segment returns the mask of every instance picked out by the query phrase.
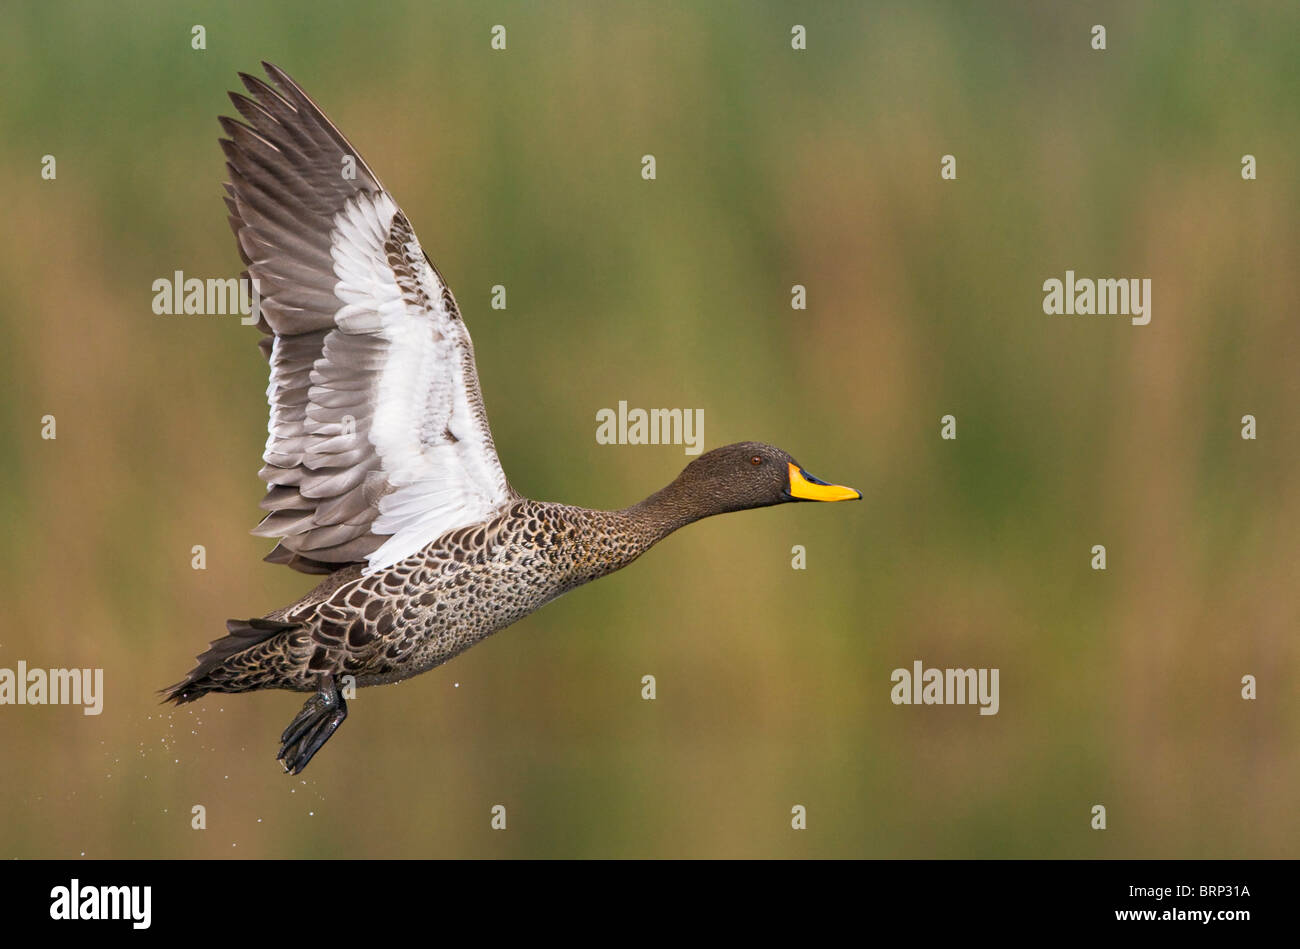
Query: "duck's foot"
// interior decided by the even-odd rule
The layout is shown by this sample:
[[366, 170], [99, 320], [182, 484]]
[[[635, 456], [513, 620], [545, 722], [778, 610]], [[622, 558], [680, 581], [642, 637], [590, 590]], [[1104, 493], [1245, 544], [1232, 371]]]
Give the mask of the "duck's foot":
[[346, 704], [331, 674], [322, 678], [319, 692], [305, 703], [302, 710], [281, 735], [282, 746], [277, 757], [287, 773], [296, 775], [304, 769], [312, 758], [332, 735], [347, 716]]

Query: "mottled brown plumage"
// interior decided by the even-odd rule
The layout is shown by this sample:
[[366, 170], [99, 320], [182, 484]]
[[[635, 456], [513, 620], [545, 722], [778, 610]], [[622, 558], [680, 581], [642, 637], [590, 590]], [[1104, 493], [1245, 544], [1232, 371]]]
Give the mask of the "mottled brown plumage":
[[791, 501], [787, 466], [793, 461], [781, 450], [758, 443], [741, 443], [712, 451], [691, 464], [673, 484], [629, 509], [608, 512], [521, 498], [491, 521], [451, 531], [416, 554], [383, 571], [364, 576], [357, 565], [334, 572], [300, 601], [253, 622], [252, 634], [263, 637], [228, 656], [218, 650], [200, 657], [200, 665], [169, 696], [183, 703], [210, 691], [241, 692], [267, 688], [314, 692], [323, 673], [354, 676], [358, 687], [390, 683], [427, 671], [575, 587], [623, 568], [674, 530], [706, 516]]
[[[230, 219], [249, 275], [263, 286], [261, 330], [271, 336], [270, 435], [264, 456], [268, 514], [256, 533], [281, 539], [268, 560], [327, 577], [301, 600], [260, 619], [234, 620], [184, 680], [164, 691], [178, 705], [209, 693], [276, 689], [315, 693], [281, 737], [280, 759], [291, 773], [300, 772], [348, 714], [340, 686], [386, 684], [428, 671], [571, 589], [626, 566], [668, 534], [702, 517], [799, 500], [848, 500], [860, 494], [810, 477], [783, 451], [754, 441], [716, 449], [695, 460], [669, 486], [623, 511], [600, 511], [522, 498], [508, 484], [497, 459], [479, 389], [472, 346], [451, 292], [421, 249], [410, 224], [348, 142], [292, 80], [268, 64], [278, 89], [245, 75], [252, 98], [231, 96], [249, 126], [225, 118]], [[339, 175], [353, 158], [354, 176]]]

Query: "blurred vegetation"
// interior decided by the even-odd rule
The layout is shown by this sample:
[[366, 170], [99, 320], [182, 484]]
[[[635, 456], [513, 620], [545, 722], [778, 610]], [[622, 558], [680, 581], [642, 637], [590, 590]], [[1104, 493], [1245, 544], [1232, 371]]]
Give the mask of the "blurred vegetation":
[[[1, 43], [0, 161], [9, 208], [0, 236], [3, 331], [0, 454], [0, 666], [103, 666], [108, 695], [99, 718], [72, 708], [0, 708], [0, 856], [471, 856], [1298, 857], [1300, 753], [1297, 377], [1297, 6], [1293, 3], [1022, 3], [459, 4], [7, 4]], [[672, 538], [632, 568], [564, 598], [436, 671], [397, 686], [360, 692], [349, 720], [301, 779], [279, 774], [275, 741], [303, 698], [285, 693], [216, 697], [172, 713], [154, 703], [231, 616], [260, 615], [303, 594], [311, 580], [259, 561], [270, 545], [246, 533], [258, 517], [266, 371], [253, 331], [232, 318], [153, 315], [151, 282], [161, 276], [231, 276], [239, 267], [221, 200], [217, 113], [234, 113], [223, 93], [266, 58], [286, 68], [323, 105], [402, 204], [466, 312], [502, 463], [522, 493], [597, 507], [621, 507], [662, 486], [687, 460], [680, 448], [597, 446], [595, 411], [613, 405], [704, 407], [706, 446], [753, 438], [786, 447], [812, 472], [862, 489], [863, 505], [795, 505], [705, 521]], [[1001, 712], [890, 704], [890, 670], [912, 663], [1001, 668]], [[1152, 278], [1153, 322], [1043, 315], [1041, 282], [1064, 274]], [[489, 807], [508, 805], [509, 831], [489, 831]], [[957, 416], [959, 440], [940, 441], [939, 418]], [[1091, 24], [1108, 26], [1108, 50], [1089, 48]], [[808, 51], [790, 50], [791, 24], [807, 26]], [[1107, 805], [1108, 831], [1089, 830], [1093, 804]], [[789, 309], [793, 284], [808, 286], [807, 312]], [[1242, 675], [1259, 677], [1259, 700], [1240, 699]], [[1259, 181], [1239, 177], [1244, 153], [1258, 156]], [[808, 831], [788, 827], [793, 804], [808, 807]], [[489, 49], [493, 24], [508, 26], [508, 50]], [[940, 155], [952, 153], [959, 179], [939, 180]], [[191, 805], [207, 807], [208, 830], [190, 830]], [[1245, 413], [1258, 417], [1258, 441], [1239, 438]], [[658, 677], [658, 700], [639, 699], [645, 673]], [[496, 283], [508, 286], [508, 310], [488, 307]], [[1108, 571], [1088, 567], [1097, 543], [1108, 547]], [[644, 153], [657, 156], [657, 181], [639, 177]], [[57, 156], [57, 180], [39, 177], [42, 155]], [[192, 24], [206, 26], [207, 50], [190, 49]], [[43, 415], [57, 416], [57, 440], [39, 438]], [[807, 547], [808, 570], [791, 570], [793, 545]], [[194, 544], [207, 546], [207, 570], [190, 569]]]

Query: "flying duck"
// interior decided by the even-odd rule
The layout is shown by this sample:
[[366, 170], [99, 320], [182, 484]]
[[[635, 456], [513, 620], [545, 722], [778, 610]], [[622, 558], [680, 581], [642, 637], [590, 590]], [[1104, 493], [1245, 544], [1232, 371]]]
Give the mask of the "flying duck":
[[343, 688], [396, 682], [430, 670], [579, 585], [625, 567], [668, 534], [706, 516], [791, 502], [857, 500], [860, 492], [816, 479], [783, 450], [753, 441], [717, 448], [692, 461], [670, 485], [623, 510], [602, 511], [524, 498], [511, 487], [498, 460], [480, 392], [472, 344], [455, 298], [417, 239], [409, 220], [349, 142], [285, 71], [263, 62], [270, 81], [240, 73], [249, 95], [229, 94], [244, 122], [221, 116], [228, 173], [226, 205], [246, 272], [260, 298], [261, 347], [270, 362], [268, 435], [260, 475], [268, 487], [260, 507], [269, 512], [252, 533], [279, 541], [265, 560], [325, 578], [303, 598], [262, 618], [232, 621], [182, 681], [164, 690], [164, 701], [187, 704], [209, 693], [279, 689], [314, 693], [282, 734], [278, 758], [288, 773], [299, 774], [347, 717]]

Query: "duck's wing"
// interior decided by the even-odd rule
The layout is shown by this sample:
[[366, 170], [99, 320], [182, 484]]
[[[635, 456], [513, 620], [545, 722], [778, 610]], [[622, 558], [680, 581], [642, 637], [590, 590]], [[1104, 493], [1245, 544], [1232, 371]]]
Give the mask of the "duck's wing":
[[347, 140], [294, 81], [279, 68], [263, 62], [272, 83], [241, 73], [251, 97], [231, 92], [231, 99], [247, 124], [222, 116], [228, 172], [227, 203], [240, 252], [260, 301], [262, 346], [270, 361], [268, 436], [260, 475], [269, 487], [261, 506], [269, 512], [253, 533], [281, 540], [267, 558], [312, 574], [364, 561], [368, 572], [397, 562], [453, 528], [485, 521], [515, 497], [498, 460], [482, 403], [471, 341], [450, 290], [422, 249], [406, 217]]

